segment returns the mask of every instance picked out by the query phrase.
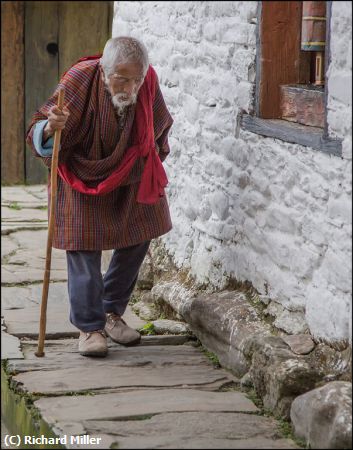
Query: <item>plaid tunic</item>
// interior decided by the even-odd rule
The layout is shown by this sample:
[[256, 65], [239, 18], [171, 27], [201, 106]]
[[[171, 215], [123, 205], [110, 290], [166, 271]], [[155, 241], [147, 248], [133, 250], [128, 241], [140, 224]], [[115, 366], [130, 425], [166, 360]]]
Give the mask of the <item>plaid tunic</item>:
[[[53, 241], [53, 247], [68, 250], [104, 250], [121, 248], [134, 245], [160, 236], [168, 232], [172, 227], [167, 198], [163, 197], [155, 204], [144, 204], [135, 202], [144, 163], [143, 158], [139, 158], [130, 173], [120, 187], [105, 195], [95, 195], [83, 194], [74, 190], [59, 177]], [[122, 159], [125, 151], [130, 146], [136, 105], [132, 105], [128, 109], [126, 120], [122, 127], [102, 79], [97, 59], [78, 63], [64, 75], [52, 97], [35, 113], [27, 133], [27, 141], [36, 157], [40, 157], [33, 146], [33, 124], [47, 118], [46, 114], [50, 107], [57, 103], [58, 90], [60, 86], [65, 86], [65, 104], [71, 113], [62, 134], [59, 162], [63, 161], [69, 165], [71, 161], [82, 159], [87, 166], [77, 166], [76, 175], [85, 179], [86, 183], [94, 185], [96, 181], [106, 178]], [[168, 133], [173, 121], [167, 109], [157, 81], [156, 92], [153, 107], [154, 133], [160, 159], [163, 161], [169, 152]], [[42, 157], [43, 162], [50, 168], [51, 158]], [[48, 201], [50, 209], [50, 176], [48, 176]]]

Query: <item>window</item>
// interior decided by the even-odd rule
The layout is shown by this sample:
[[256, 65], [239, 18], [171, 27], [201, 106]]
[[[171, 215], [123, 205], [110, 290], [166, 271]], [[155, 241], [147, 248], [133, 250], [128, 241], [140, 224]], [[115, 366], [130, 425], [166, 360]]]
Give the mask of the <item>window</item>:
[[266, 136], [274, 137], [307, 146], [330, 153], [341, 155], [341, 140], [328, 138], [326, 115], [327, 90], [325, 73], [329, 63], [329, 26], [331, 2], [311, 1], [304, 2], [294, 1], [259, 1], [257, 32], [256, 87], [254, 111], [255, 115], [244, 114], [241, 119], [241, 128]]

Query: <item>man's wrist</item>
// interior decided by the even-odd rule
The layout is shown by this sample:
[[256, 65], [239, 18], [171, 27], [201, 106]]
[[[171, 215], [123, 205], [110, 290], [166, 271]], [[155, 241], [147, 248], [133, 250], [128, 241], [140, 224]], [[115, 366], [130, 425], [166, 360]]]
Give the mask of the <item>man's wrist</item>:
[[44, 128], [43, 130], [42, 141], [44, 143], [51, 137], [52, 137], [54, 133], [53, 132], [49, 126], [48, 128], [48, 123]]

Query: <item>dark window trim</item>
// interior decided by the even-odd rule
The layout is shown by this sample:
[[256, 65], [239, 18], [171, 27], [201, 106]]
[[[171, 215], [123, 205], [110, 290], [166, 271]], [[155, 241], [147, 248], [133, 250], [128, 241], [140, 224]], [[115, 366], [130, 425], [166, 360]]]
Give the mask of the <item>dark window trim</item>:
[[326, 1], [327, 15], [325, 59], [325, 120], [323, 129], [299, 124], [280, 119], [263, 119], [259, 117], [259, 91], [261, 76], [261, 59], [260, 26], [262, 10], [262, 1], [258, 2], [256, 33], [256, 74], [255, 95], [253, 109], [256, 115], [251, 115], [243, 113], [240, 114], [240, 123], [241, 129], [268, 137], [277, 138], [286, 142], [295, 143], [313, 148], [313, 149], [338, 156], [342, 156], [342, 139], [333, 139], [328, 137], [327, 107], [328, 97], [328, 87], [327, 70], [331, 61], [330, 42], [330, 29], [332, 1]]

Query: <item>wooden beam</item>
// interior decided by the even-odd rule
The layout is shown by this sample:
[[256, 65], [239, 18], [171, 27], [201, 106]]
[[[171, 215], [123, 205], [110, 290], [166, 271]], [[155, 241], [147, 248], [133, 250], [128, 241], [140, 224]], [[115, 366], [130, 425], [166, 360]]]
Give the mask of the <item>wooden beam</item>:
[[294, 143], [305, 146], [331, 154], [338, 156], [342, 156], [342, 141], [338, 139], [331, 139], [323, 137], [323, 129], [316, 127], [310, 127], [296, 123], [293, 123], [278, 119], [263, 119], [245, 114], [241, 117], [240, 127], [244, 130], [267, 137], [277, 138], [286, 142]]
[[281, 85], [281, 104], [282, 118], [291, 121], [314, 127], [324, 127], [325, 107], [325, 99], [324, 90], [320, 87], [309, 85]]

